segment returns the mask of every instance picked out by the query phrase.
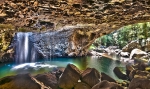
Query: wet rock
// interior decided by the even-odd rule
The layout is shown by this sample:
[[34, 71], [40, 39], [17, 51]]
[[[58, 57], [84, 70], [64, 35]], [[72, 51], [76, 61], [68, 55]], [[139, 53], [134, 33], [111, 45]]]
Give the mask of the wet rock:
[[122, 49], [123, 52], [127, 52], [131, 53], [132, 50], [136, 48], [141, 49], [141, 45], [136, 41], [132, 41], [132, 42], [128, 44], [124, 47]]
[[139, 78], [137, 77], [142, 78], [148, 78], [149, 80], [149, 72], [147, 71], [134, 70], [130, 72], [129, 77], [131, 81], [133, 78]]
[[129, 85], [129, 81], [125, 80], [121, 82], [118, 82], [116, 83], [123, 87], [126, 87], [126, 89]]
[[44, 73], [46, 74], [39, 74], [35, 76], [36, 79], [44, 84], [44, 85], [49, 86], [53, 89], [58, 89], [58, 87], [57, 80], [55, 75], [48, 73]]
[[0, 56], [0, 62], [3, 62], [1, 63], [6, 62], [12, 62], [14, 57], [13, 58], [13, 53], [0, 53], [1, 58]]
[[119, 52], [120, 56], [125, 57], [129, 57], [130, 53], [129, 55], [129, 52], [120, 52], [120, 54]]
[[77, 55], [76, 54], [75, 52], [72, 52], [68, 54], [69, 57], [73, 57]]
[[134, 49], [131, 51], [130, 58], [130, 59], [134, 59], [134, 58], [138, 59], [143, 56], [146, 56], [147, 54], [147, 53], [139, 49]]
[[82, 81], [87, 84], [91, 86], [89, 87], [92, 87], [96, 84], [101, 81], [100, 77], [101, 77], [100, 73], [94, 68], [87, 68], [82, 74], [82, 76], [81, 81]]
[[119, 68], [120, 67], [115, 67], [114, 70], [113, 70], [117, 77], [121, 79], [126, 80], [127, 78], [128, 77], [124, 74], [122, 72]]
[[59, 67], [57, 68], [53, 68], [52, 72], [51, 73], [55, 75], [58, 81], [60, 76], [61, 76], [65, 69], [64, 67]]
[[117, 82], [115, 80], [106, 74], [105, 73], [101, 73], [101, 81], [106, 80], [110, 82]]
[[88, 84], [81, 82], [80, 82], [76, 84], [74, 88], [75, 89], [91, 89], [91, 88]]
[[103, 81], [98, 83], [91, 88], [92, 89], [124, 89], [124, 88], [117, 84], [112, 82], [109, 82], [105, 80]]
[[8, 77], [1, 78], [0, 81], [0, 85], [2, 85], [6, 83], [8, 83], [13, 80], [14, 77], [12, 76], [6, 76]]
[[127, 64], [126, 67], [126, 73], [128, 77], [130, 73], [133, 69], [134, 70], [135, 69], [131, 66], [133, 65]]
[[5, 77], [1, 79], [0, 80], [0, 89], [41, 89], [41, 86], [34, 81], [30, 75], [26, 74], [22, 74], [18, 75], [10, 77]]
[[62, 75], [60, 77], [58, 83], [59, 87], [65, 89], [71, 89], [77, 84], [79, 79], [80, 79], [81, 75], [81, 74], [78, 68], [72, 64], [68, 64]]
[[129, 75], [129, 79], [132, 80], [134, 78], [134, 74], [135, 75], [137, 70], [132, 70]]
[[137, 88], [142, 89], [149, 89], [150, 85], [150, 80], [145, 78], [136, 78], [132, 79], [131, 83], [129, 85], [129, 89], [139, 89]]
[[134, 68], [139, 70], [144, 71], [145, 69], [148, 65], [142, 62], [138, 62], [137, 64], [133, 65]]

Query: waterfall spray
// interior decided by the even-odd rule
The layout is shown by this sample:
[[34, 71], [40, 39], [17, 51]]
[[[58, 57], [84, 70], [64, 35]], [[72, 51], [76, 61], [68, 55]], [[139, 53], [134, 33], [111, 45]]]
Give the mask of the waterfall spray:
[[25, 32], [27, 33], [19, 32], [17, 34], [16, 32], [16, 36], [15, 40], [16, 38], [15, 45], [15, 62], [18, 63], [33, 62], [35, 62], [36, 58], [36, 51], [32, 42], [30, 38], [30, 36], [33, 34], [30, 32]]

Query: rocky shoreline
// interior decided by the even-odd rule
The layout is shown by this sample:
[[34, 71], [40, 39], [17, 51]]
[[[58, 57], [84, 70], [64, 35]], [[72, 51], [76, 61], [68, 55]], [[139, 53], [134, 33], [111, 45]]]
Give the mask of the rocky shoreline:
[[8, 76], [0, 79], [0, 89], [42, 89], [113, 89], [111, 88], [116, 89], [149, 89], [150, 85], [150, 80], [149, 82], [150, 74], [149, 70], [147, 71], [146, 72], [147, 65], [146, 65], [143, 63], [138, 63], [135, 65], [127, 65], [126, 68], [126, 74], [123, 75], [125, 76], [120, 76], [123, 74], [119, 69], [117, 66], [114, 70], [115, 73], [119, 78], [125, 80], [121, 82], [115, 80], [104, 73], [102, 73], [98, 72], [95, 68], [88, 68], [83, 71], [84, 70], [79, 70], [76, 66], [72, 64], [68, 64], [66, 68], [55, 68], [52, 72], [41, 74], [39, 74], [34, 76], [29, 74], [20, 74], [13, 76]]
[[[65, 27], [68, 26], [80, 27], [78, 28], [74, 28], [73, 33], [70, 37], [68, 37], [69, 41], [72, 41], [75, 46], [75, 49], [70, 50], [70, 55], [77, 55], [79, 54], [81, 56], [86, 54], [89, 47], [94, 41], [97, 38], [118, 29], [119, 28], [126, 25], [140, 22], [144, 22], [149, 21], [150, 5], [149, 7], [150, 2], [149, 1], [141, 0], [133, 1], [135, 0], [120, 0], [109, 0], [103, 1], [91, 0], [85, 1], [87, 0], [55, 0], [57, 1], [49, 0], [43, 0], [45, 1], [37, 0], [2, 0], [0, 3], [0, 30], [1, 28], [0, 35], [1, 35], [0, 42], [0, 50], [2, 54], [1, 58], [4, 54], [3, 53], [7, 53], [8, 50], [11, 42], [16, 32], [41, 32], [49, 30], [55, 31]], [[5, 58], [1, 59], [0, 60], [6, 60], [10, 58], [6, 56], [3, 57]], [[82, 50], [77, 50], [82, 46]], [[84, 26], [86, 28], [81, 28], [80, 26]]]

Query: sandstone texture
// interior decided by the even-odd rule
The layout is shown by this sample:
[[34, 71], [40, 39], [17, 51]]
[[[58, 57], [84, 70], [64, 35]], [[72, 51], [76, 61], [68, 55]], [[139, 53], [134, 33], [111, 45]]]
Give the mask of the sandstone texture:
[[[145, 22], [150, 21], [150, 1], [148, 0], [94, 0], [54, 0], [56, 1], [50, 0], [2, 0], [0, 3], [0, 23], [3, 24], [10, 24], [14, 26], [14, 31], [9, 30], [4, 29], [0, 28], [2, 32], [0, 34], [1, 35], [0, 42], [0, 49], [2, 53], [1, 52], [2, 57], [7, 50], [8, 50], [11, 40], [16, 32], [21, 31], [26, 32], [24, 31], [40, 32], [52, 30], [56, 31], [69, 26], [74, 26], [71, 35], [66, 38], [74, 45], [72, 49], [68, 49], [67, 54], [70, 56], [80, 56], [85, 55], [87, 54], [87, 50], [92, 43], [93, 43], [95, 39], [101, 36], [109, 33], [123, 26], [140, 22]], [[8, 30], [9, 34], [11, 35], [6, 35]], [[5, 57], [3, 61], [7, 60]]]

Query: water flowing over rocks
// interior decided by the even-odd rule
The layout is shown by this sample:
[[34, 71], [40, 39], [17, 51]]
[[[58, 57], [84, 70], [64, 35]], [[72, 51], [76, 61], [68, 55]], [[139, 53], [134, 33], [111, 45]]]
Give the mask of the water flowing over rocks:
[[[52, 56], [63, 56], [67, 55], [72, 56], [81, 56], [86, 55], [88, 47], [93, 43], [95, 39], [99, 37], [109, 33], [123, 26], [140, 22], [145, 22], [150, 21], [150, 0], [54, 0], [1, 0], [0, 5], [0, 23], [7, 24], [14, 24], [14, 30], [1, 30], [0, 35], [0, 51], [1, 49], [0, 56], [0, 60], [5, 61], [13, 59], [13, 55], [14, 51], [8, 52], [11, 41], [11, 40], [16, 32], [21, 31], [29, 31], [36, 32], [32, 34], [31, 38], [36, 40], [31, 40], [38, 54], [45, 58], [48, 58]], [[42, 87], [51, 89], [51, 88], [41, 84], [38, 80], [28, 75], [22, 75], [25, 77], [19, 75], [12, 77], [8, 77], [5, 79], [0, 79], [1, 83], [0, 84], [0, 88], [13, 89], [21, 89], [23, 85], [27, 89], [38, 89]], [[75, 84], [79, 85], [78, 80], [80, 80], [81, 76], [80, 72], [72, 65], [68, 65], [67, 67], [58, 81], [58, 86], [65, 89], [69, 88], [79, 87]], [[129, 89], [139, 88], [148, 89], [149, 87], [149, 80], [145, 78], [137, 78], [139, 71], [131, 70], [128, 77], [130, 77], [131, 81]], [[97, 85], [96, 85], [91, 89], [98, 89], [99, 86], [103, 88], [117, 88], [122, 89], [122, 87], [115, 83], [111, 83], [104, 80], [103, 82], [99, 81]], [[145, 67], [141, 64], [137, 64], [141, 67], [137, 67], [137, 70], [145, 71]], [[99, 79], [99, 75], [98, 77], [96, 72], [92, 73], [87, 73], [87, 75], [95, 75], [94, 77]], [[133, 50], [132, 46], [127, 46], [130, 48], [124, 49], [128, 51], [126, 52], [130, 52]], [[57, 79], [61, 73], [58, 72]], [[88, 85], [91, 87], [96, 83]], [[149, 75], [149, 71], [148, 74], [143, 76], [145, 77]], [[144, 82], [141, 84], [139, 80]], [[73, 76], [71, 76], [76, 74], [77, 77]], [[138, 82], [137, 85], [133, 82]], [[15, 85], [16, 81], [18, 86]], [[150, 46], [145, 46], [148, 48]], [[69, 70], [70, 76], [68, 73]], [[135, 84], [135, 86], [131, 85]], [[40, 32], [42, 33], [35, 33]], [[107, 86], [100, 86], [105, 85]]]
[[[90, 32], [87, 34], [83, 33], [87, 30], [91, 30], [90, 29], [91, 26], [88, 27], [80, 25], [78, 26], [67, 26], [58, 30], [54, 31], [36, 32], [20, 32], [16, 33], [10, 46], [14, 49], [14, 58], [17, 63], [32, 62], [36, 61], [37, 57], [38, 59], [39, 57], [48, 59], [54, 57], [63, 57], [70, 56], [68, 57], [77, 56], [83, 56], [87, 54], [88, 52], [88, 50], [87, 50], [90, 45], [95, 39], [94, 37], [93, 39], [93, 34], [94, 34], [98, 31]], [[87, 37], [88, 39], [88, 40], [86, 39]], [[78, 38], [81, 37], [80, 39]], [[20, 59], [22, 60], [19, 60]]]
[[72, 32], [72, 30], [70, 29], [64, 29], [66, 30], [53, 31], [41, 33], [37, 33], [33, 34], [32, 40], [33, 39], [34, 39], [34, 43], [33, 41], [35, 47], [38, 51], [38, 52], [42, 54], [42, 56], [46, 58], [50, 58], [52, 56], [68, 56], [67, 53], [67, 47], [69, 51], [69, 46], [71, 42], [69, 42], [69, 36], [71, 36]]
[[32, 38], [31, 40], [30, 37], [32, 34], [31, 32], [25, 33], [19, 32], [15, 35], [14, 39], [14, 43], [11, 45], [13, 45], [15, 49], [14, 48], [15, 52], [15, 62], [18, 63], [33, 62], [35, 62], [37, 58], [37, 56], [36, 58], [37, 53], [32, 42], [31, 43]]

